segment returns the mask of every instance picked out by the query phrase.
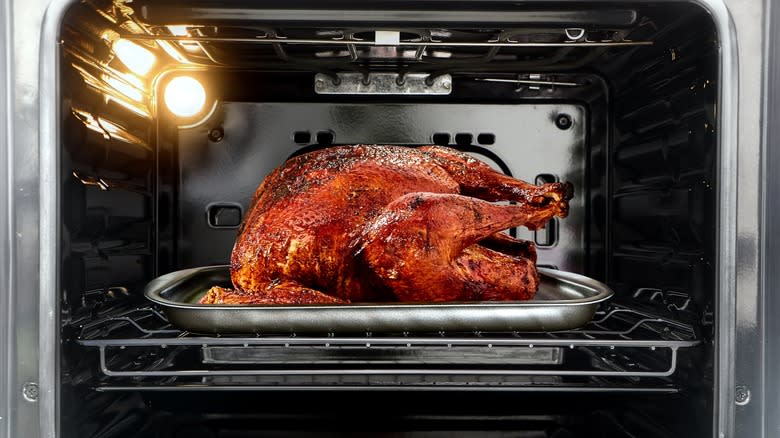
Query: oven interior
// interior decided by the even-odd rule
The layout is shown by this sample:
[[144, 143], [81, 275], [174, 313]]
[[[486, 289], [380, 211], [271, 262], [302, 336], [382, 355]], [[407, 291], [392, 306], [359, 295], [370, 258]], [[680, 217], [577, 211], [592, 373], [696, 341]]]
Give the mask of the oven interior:
[[[72, 6], [62, 21], [60, 39], [60, 319], [60, 429], [64, 437], [211, 437], [327, 435], [595, 437], [704, 436], [712, 433], [718, 132], [719, 45], [711, 15], [691, 3], [606, 3], [417, 2], [329, 3], [328, 10], [306, 2], [265, 3], [84, 0]], [[334, 144], [446, 145], [467, 152], [506, 173], [530, 182], [570, 181], [576, 186], [570, 216], [534, 233], [520, 227], [508, 233], [537, 243], [540, 265], [580, 273], [607, 283], [616, 293], [583, 329], [550, 333], [487, 332], [387, 333], [258, 333], [250, 336], [192, 333], [177, 329], [143, 297], [144, 285], [157, 276], [183, 268], [227, 264], [238, 226], [253, 192], [264, 176], [291, 156]], [[183, 75], [202, 83], [204, 94], [173, 94], [173, 102], [203, 99], [202, 111], [192, 116], [177, 116], [165, 97], [170, 83]]]

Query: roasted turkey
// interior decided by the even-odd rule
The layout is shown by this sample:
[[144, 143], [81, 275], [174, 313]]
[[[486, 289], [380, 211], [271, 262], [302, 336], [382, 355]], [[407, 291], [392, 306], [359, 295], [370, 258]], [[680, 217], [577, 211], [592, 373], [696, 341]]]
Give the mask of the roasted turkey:
[[[495, 171], [483, 162], [451, 148], [431, 146], [419, 147], [357, 145], [332, 147], [296, 156], [272, 172], [258, 187], [241, 226], [231, 256], [231, 278], [234, 288], [213, 287], [200, 302], [206, 304], [315, 304], [394, 301], [421, 302], [501, 300], [525, 300], [533, 297], [539, 285], [534, 245], [500, 232], [521, 225], [533, 230], [544, 226], [553, 216], [566, 217], [573, 191], [570, 183], [550, 183], [538, 187]], [[497, 204], [493, 201], [513, 201], [509, 204]]]

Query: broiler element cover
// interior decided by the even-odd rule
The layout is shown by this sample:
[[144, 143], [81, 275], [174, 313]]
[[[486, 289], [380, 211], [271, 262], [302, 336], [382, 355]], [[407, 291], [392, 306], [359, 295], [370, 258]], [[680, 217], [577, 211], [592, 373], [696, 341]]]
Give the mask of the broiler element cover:
[[317, 94], [354, 95], [449, 95], [452, 91], [452, 78], [448, 74], [436, 76], [432, 76], [426, 73], [410, 73], [402, 76], [397, 73], [385, 72], [377, 72], [366, 75], [359, 73], [338, 73], [337, 81], [324, 74], [316, 74], [314, 84], [314, 89]]

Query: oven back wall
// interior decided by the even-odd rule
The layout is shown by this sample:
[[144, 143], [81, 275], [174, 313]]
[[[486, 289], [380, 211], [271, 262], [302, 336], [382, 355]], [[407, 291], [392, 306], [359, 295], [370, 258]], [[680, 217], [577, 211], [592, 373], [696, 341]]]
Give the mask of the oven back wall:
[[[522, 227], [511, 231], [518, 237], [536, 242], [539, 249], [539, 264], [576, 272], [584, 272], [588, 216], [586, 209], [589, 191], [586, 179], [589, 153], [586, 137], [589, 128], [585, 106], [568, 103], [478, 104], [435, 103], [419, 104], [297, 103], [277, 103], [225, 103], [208, 122], [197, 127], [180, 130], [178, 138], [178, 212], [180, 219], [176, 235], [179, 268], [227, 263], [235, 239], [239, 217], [245, 213], [252, 195], [264, 177], [293, 154], [332, 144], [394, 144], [398, 145], [449, 144], [467, 152], [491, 165], [495, 169], [532, 183], [550, 180], [571, 181], [576, 189], [569, 216], [563, 220], [554, 220], [546, 229], [532, 232]], [[559, 122], [561, 118], [572, 121], [568, 124]]]

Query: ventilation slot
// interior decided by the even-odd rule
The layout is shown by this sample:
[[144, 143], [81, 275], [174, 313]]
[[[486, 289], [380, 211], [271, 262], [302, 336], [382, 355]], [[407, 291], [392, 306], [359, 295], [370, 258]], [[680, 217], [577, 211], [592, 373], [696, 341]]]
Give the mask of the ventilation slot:
[[293, 134], [293, 139], [296, 144], [309, 144], [311, 141], [311, 135], [309, 132], [305, 131], [298, 131]]
[[318, 144], [323, 145], [329, 145], [333, 144], [334, 140], [334, 133], [329, 131], [322, 131], [317, 133], [316, 138]]
[[432, 137], [433, 142], [435, 145], [446, 146], [450, 144], [450, 134], [446, 133], [435, 133]]
[[491, 145], [495, 144], [495, 135], [491, 133], [482, 133], [477, 136], [477, 143], [481, 145]]
[[473, 140], [473, 135], [469, 133], [458, 133], [455, 137], [455, 141], [458, 146], [467, 146], [472, 144]]

